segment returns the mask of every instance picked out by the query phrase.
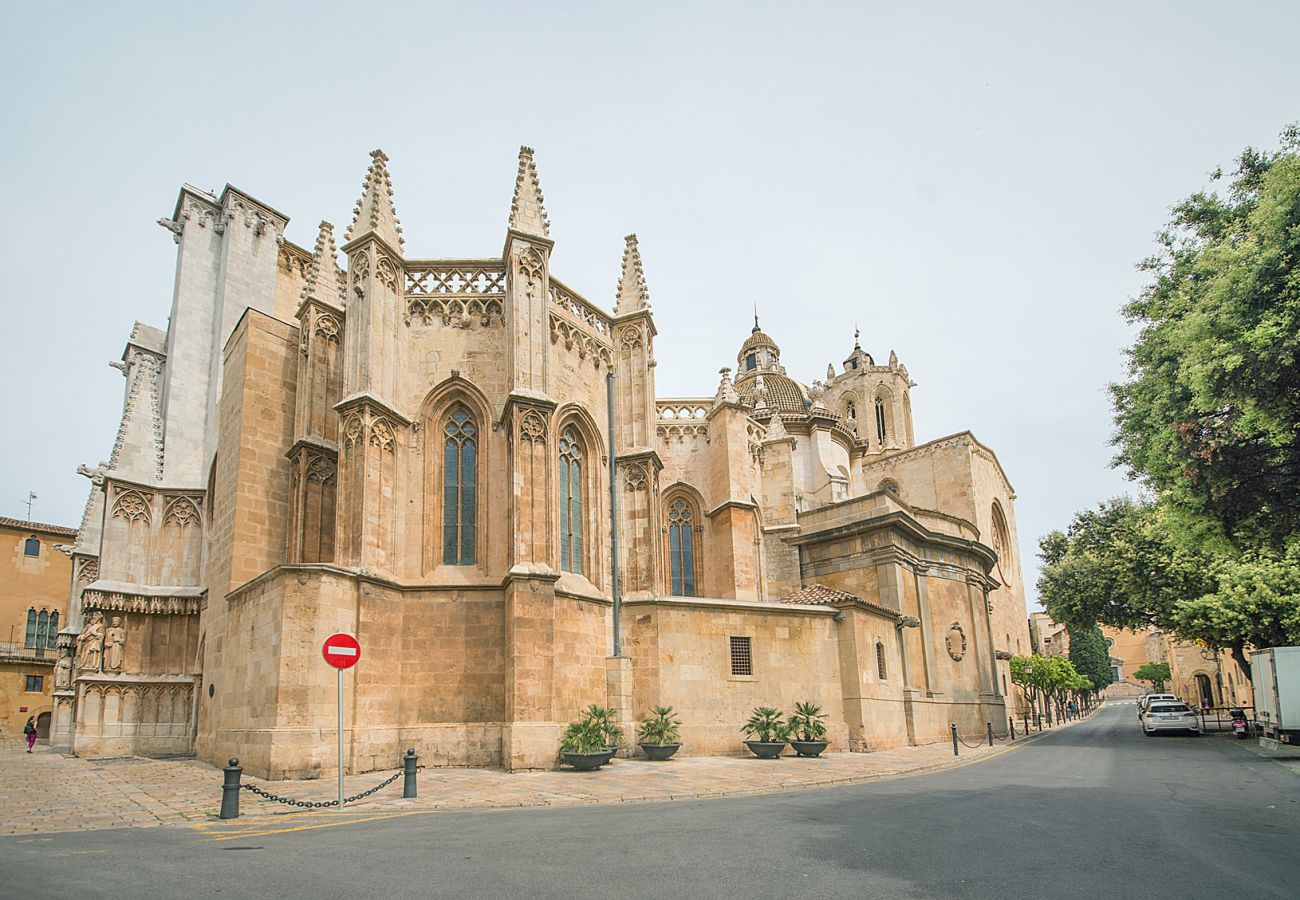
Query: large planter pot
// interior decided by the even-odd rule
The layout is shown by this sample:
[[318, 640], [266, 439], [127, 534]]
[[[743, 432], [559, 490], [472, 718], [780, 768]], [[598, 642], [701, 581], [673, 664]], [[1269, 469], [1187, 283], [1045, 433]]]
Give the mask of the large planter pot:
[[787, 744], [783, 741], [773, 742], [765, 742], [753, 740], [747, 740], [743, 742], [759, 759], [774, 759], [779, 758], [781, 752]]
[[824, 740], [816, 741], [807, 741], [791, 740], [790, 743], [800, 757], [814, 758], [820, 755], [827, 747], [829, 742]]
[[641, 743], [640, 747], [650, 761], [662, 761], [671, 758], [680, 748], [683, 745], [679, 742], [670, 744], [657, 744]]
[[612, 754], [607, 751], [599, 751], [588, 753], [581, 753], [562, 751], [561, 758], [564, 763], [571, 766], [578, 771], [590, 771], [594, 770], [608, 761]]

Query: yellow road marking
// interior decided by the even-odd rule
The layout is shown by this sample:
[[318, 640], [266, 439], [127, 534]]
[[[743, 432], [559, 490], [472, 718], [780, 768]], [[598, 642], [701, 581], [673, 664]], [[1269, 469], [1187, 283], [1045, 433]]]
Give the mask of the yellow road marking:
[[267, 827], [253, 826], [242, 828], [236, 831], [211, 834], [212, 828], [200, 829], [208, 835], [208, 840], [217, 842], [243, 838], [335, 827], [408, 816], [433, 813], [438, 810], [410, 810], [412, 811], [378, 812], [352, 818], [281, 827]]

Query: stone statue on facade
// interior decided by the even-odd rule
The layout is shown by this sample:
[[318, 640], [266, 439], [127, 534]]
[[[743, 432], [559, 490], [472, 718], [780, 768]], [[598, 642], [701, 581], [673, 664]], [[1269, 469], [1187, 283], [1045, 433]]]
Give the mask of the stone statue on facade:
[[73, 665], [70, 653], [65, 653], [60, 655], [55, 667], [54, 680], [55, 690], [62, 691], [67, 690], [71, 690]]
[[102, 612], [94, 611], [77, 639], [78, 663], [78, 668], [85, 670], [100, 671], [103, 648], [104, 629]]
[[106, 631], [104, 637], [104, 671], [120, 672], [123, 664], [124, 646], [126, 639], [126, 632], [122, 625], [121, 617], [115, 616], [112, 620], [111, 625]]

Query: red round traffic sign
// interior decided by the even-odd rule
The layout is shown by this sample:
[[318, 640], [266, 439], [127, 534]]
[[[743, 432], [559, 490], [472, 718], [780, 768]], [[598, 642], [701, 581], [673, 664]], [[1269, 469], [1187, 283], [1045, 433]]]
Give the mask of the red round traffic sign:
[[352, 635], [345, 633], [336, 633], [327, 638], [322, 649], [323, 657], [328, 664], [339, 669], [346, 669], [355, 665], [359, 660], [361, 651], [359, 641]]

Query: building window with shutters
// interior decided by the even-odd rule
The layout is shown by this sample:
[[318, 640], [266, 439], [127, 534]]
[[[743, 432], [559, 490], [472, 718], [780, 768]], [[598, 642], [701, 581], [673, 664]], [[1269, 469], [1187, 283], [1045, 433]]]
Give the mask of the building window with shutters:
[[472, 565], [476, 562], [478, 459], [478, 428], [469, 411], [463, 407], [456, 407], [444, 422], [443, 485], [443, 564], [448, 565]]
[[561, 570], [583, 574], [584, 532], [583, 495], [584, 454], [575, 428], [569, 427], [564, 430], [559, 441], [559, 477]]

